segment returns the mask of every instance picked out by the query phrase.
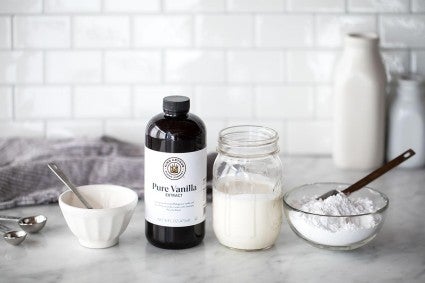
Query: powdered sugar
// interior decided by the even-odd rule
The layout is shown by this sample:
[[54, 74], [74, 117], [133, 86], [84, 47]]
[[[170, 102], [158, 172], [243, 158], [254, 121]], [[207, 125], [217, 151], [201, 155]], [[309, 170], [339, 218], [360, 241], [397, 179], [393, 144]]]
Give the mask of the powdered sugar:
[[376, 211], [372, 200], [368, 198], [350, 198], [341, 193], [322, 200], [316, 200], [316, 198], [304, 198], [299, 205], [298, 209], [308, 213], [302, 213], [294, 211], [290, 213], [290, 219], [292, 224], [299, 233], [305, 238], [318, 244], [332, 246], [348, 246], [365, 240], [375, 235], [382, 221], [382, 216], [378, 214], [368, 214]]
[[324, 200], [320, 199], [319, 200], [313, 199], [303, 199], [304, 203], [301, 208], [301, 210], [312, 213], [323, 215], [344, 216], [357, 215], [366, 213], [370, 213], [374, 211], [374, 206], [372, 201], [368, 198], [362, 198], [352, 199], [348, 198], [345, 194], [341, 193], [329, 197]]
[[[302, 200], [302, 204], [300, 208], [303, 211], [320, 215], [337, 216], [348, 216], [359, 215], [374, 212], [375, 210], [372, 200], [368, 198], [364, 198], [350, 199], [342, 193], [331, 196], [324, 200], [308, 199], [306, 198]], [[336, 217], [324, 217], [308, 214], [301, 214], [305, 221], [323, 229], [334, 232], [342, 230], [354, 230], [364, 228], [370, 228], [376, 225], [376, 219], [371, 216], [346, 218]]]

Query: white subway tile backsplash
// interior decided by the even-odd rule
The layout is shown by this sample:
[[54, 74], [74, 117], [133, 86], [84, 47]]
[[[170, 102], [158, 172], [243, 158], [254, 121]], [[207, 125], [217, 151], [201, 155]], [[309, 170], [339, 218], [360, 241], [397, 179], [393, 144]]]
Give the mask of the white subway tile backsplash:
[[314, 114], [314, 98], [313, 87], [303, 86], [265, 86], [256, 88], [255, 112], [258, 118], [263, 119], [274, 118], [278, 119], [297, 118], [312, 118]]
[[67, 0], [44, 0], [44, 11], [47, 13], [72, 13], [99, 12], [101, 9], [101, 0], [71, 0], [73, 1]]
[[105, 128], [105, 134], [127, 142], [137, 143], [141, 145], [144, 144], [145, 136], [145, 129], [148, 121], [140, 120], [129, 120], [126, 119], [122, 120], [110, 120], [106, 121]]
[[165, 78], [166, 82], [188, 83], [201, 82], [199, 83], [212, 82], [224, 82], [224, 52], [220, 51], [183, 50], [171, 50], [165, 52]]
[[0, 14], [3, 13], [10, 14], [31, 13], [41, 13], [43, 8], [43, 4], [42, 1], [44, 0], [1, 0], [0, 7]]
[[313, 15], [260, 15], [256, 17], [256, 32], [257, 36], [256, 41], [257, 46], [266, 47], [300, 47], [311, 46], [313, 43]]
[[162, 47], [166, 46], [175, 47], [186, 47], [191, 45], [192, 39], [192, 30], [193, 28], [192, 17], [187, 15], [170, 15], [166, 16], [158, 15], [146, 15], [135, 18], [134, 23], [134, 27], [135, 45], [142, 47]]
[[288, 80], [291, 82], [303, 83], [314, 82], [330, 82], [332, 78], [336, 55], [337, 55], [335, 51], [290, 51], [287, 55], [288, 60], [287, 64]]
[[13, 23], [14, 27], [13, 40], [14, 47], [19, 48], [53, 48], [70, 47], [70, 18], [67, 16], [16, 16]]
[[409, 64], [410, 57], [409, 59], [409, 54], [407, 51], [391, 50], [385, 50], [381, 52], [384, 63], [386, 68], [387, 76], [390, 79], [393, 75], [405, 72], [409, 72], [410, 68], [409, 69], [410, 63]]
[[11, 18], [9, 17], [2, 17], [4, 16], [0, 17], [0, 48], [10, 48], [11, 46], [12, 33], [11, 26]]
[[161, 112], [162, 112], [163, 97], [173, 95], [180, 95], [187, 96], [191, 98], [191, 102], [190, 111], [193, 112], [195, 111], [195, 105], [192, 93], [192, 88], [188, 86], [174, 85], [170, 85], [166, 86], [162, 85], [160, 86], [139, 86], [135, 88], [134, 93], [134, 97], [133, 106], [135, 117], [140, 117], [148, 119]]
[[16, 87], [14, 92], [15, 100], [15, 117], [18, 119], [34, 119], [57, 118], [69, 118], [71, 115], [71, 91], [70, 87], [36, 86], [25, 86], [23, 87]]
[[325, 47], [338, 47], [342, 45], [343, 39], [345, 34], [355, 32], [376, 32], [376, 17], [371, 15], [318, 15], [316, 19], [316, 42], [318, 46]]
[[107, 12], [124, 12], [128, 13], [147, 12], [156, 12], [160, 11], [161, 7], [161, 0], [104, 0], [104, 10]]
[[12, 87], [0, 87], [0, 120], [3, 119], [9, 119], [13, 118], [13, 112], [12, 107], [13, 109]]
[[423, 0], [411, 0], [411, 11], [416, 12], [425, 12], [425, 1]]
[[220, 119], [206, 119], [201, 116], [201, 117], [205, 124], [207, 133], [207, 148], [208, 152], [214, 152], [217, 150], [218, 142], [219, 132], [226, 127], [226, 124], [224, 120]]
[[253, 40], [253, 17], [249, 15], [197, 15], [195, 23], [195, 41], [197, 46], [208, 47], [247, 47], [252, 46]]
[[271, 12], [275, 12], [282, 11], [284, 8], [284, 2], [285, 0], [254, 0], [227, 0], [227, 7], [229, 11], [253, 12], [264, 12], [268, 11]]
[[73, 25], [73, 36], [74, 46], [78, 48], [91, 47], [105, 48], [112, 47], [128, 47], [130, 43], [130, 29], [129, 31], [130, 19], [126, 16], [99, 16], [79, 16], [74, 18]]
[[44, 126], [43, 122], [32, 122], [26, 121], [28, 122], [0, 122], [0, 138], [22, 137], [27, 138], [43, 138], [45, 134], [44, 131]]
[[345, 7], [344, 2], [346, 1], [338, 0], [287, 0], [287, 10], [295, 12], [343, 12]]
[[382, 46], [387, 47], [425, 47], [425, 15], [389, 15], [381, 17], [381, 30]]
[[122, 118], [131, 117], [131, 92], [130, 87], [124, 86], [82, 86], [75, 88], [74, 99], [74, 115], [78, 118]]
[[425, 50], [418, 50], [413, 52], [412, 51], [411, 67], [411, 71], [417, 73], [421, 74], [421, 75], [425, 76]]
[[249, 87], [229, 86], [202, 86], [195, 89], [197, 108], [202, 117], [213, 118], [248, 118], [252, 116], [252, 112], [254, 100], [253, 89]]
[[330, 154], [333, 109], [332, 81], [334, 64], [341, 51], [344, 34], [351, 32], [376, 32], [381, 38], [381, 51], [389, 80], [397, 73], [412, 71], [425, 75], [425, 1], [417, 0], [130, 0], [0, 0], [0, 137], [17, 136], [58, 138], [63, 137], [95, 137], [106, 133], [128, 141], [143, 142], [145, 125], [149, 118], [162, 111], [162, 98], [168, 95], [185, 95], [191, 97], [191, 112], [197, 114], [205, 121], [208, 131], [208, 150], [215, 150], [219, 131], [226, 126], [238, 124], [257, 124], [271, 127], [277, 130], [281, 138], [280, 145], [285, 154]]
[[149, 82], [154, 83], [160, 81], [161, 73], [161, 59], [159, 51], [108, 51], [105, 55], [105, 82], [120, 83]]
[[101, 53], [97, 51], [51, 51], [46, 54], [46, 81], [49, 83], [92, 83], [101, 81]]
[[173, 11], [202, 12], [212, 12], [223, 11], [225, 8], [225, 0], [181, 0], [175, 1], [177, 0], [165, 0], [163, 5], [166, 11]]
[[315, 96], [315, 101], [316, 117], [320, 119], [331, 119], [333, 116], [333, 91], [332, 86], [325, 85], [321, 85], [316, 87]]
[[331, 153], [332, 139], [332, 125], [331, 121], [323, 120], [325, 121], [318, 120], [313, 121], [289, 121], [287, 125], [287, 152], [290, 154], [312, 154], [327, 155]]
[[41, 51], [4, 51], [0, 53], [0, 83], [41, 83], [43, 80], [43, 55]]
[[348, 5], [347, 9], [351, 12], [367, 12], [374, 13], [381, 12], [379, 13], [392, 12], [408, 12], [409, 8], [409, 0], [348, 0]]
[[228, 51], [228, 59], [227, 74], [229, 82], [251, 82], [255, 83], [266, 82], [280, 82], [284, 80], [285, 76], [284, 68], [285, 62], [283, 53], [279, 51]]
[[98, 120], [90, 120], [81, 119], [77, 120], [52, 120], [47, 122], [46, 127], [46, 138], [65, 138], [86, 137], [90, 137], [94, 138], [102, 135], [103, 131], [102, 121]]

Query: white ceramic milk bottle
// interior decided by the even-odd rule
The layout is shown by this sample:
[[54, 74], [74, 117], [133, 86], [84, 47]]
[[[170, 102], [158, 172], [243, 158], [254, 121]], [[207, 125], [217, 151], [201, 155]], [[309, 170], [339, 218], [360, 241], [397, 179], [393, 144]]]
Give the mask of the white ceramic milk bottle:
[[382, 164], [384, 160], [385, 128], [385, 98], [386, 76], [378, 45], [379, 39], [377, 34], [348, 34], [345, 38], [345, 46], [341, 57], [335, 68], [334, 85], [334, 114], [333, 157], [335, 165], [340, 168], [361, 169], [369, 169], [377, 167]]

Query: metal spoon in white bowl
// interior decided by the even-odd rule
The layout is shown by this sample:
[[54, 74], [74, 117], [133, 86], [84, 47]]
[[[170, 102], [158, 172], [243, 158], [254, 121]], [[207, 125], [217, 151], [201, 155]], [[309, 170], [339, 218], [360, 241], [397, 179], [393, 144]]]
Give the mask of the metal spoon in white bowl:
[[39, 231], [45, 226], [47, 219], [47, 217], [43, 215], [30, 216], [26, 217], [20, 217], [12, 216], [0, 215], [0, 220], [3, 221], [10, 221], [17, 222], [20, 227], [25, 231], [31, 233], [35, 233]]
[[4, 233], [3, 236], [6, 242], [12, 245], [18, 245], [24, 241], [27, 235], [27, 233], [26, 232], [21, 230], [19, 231], [15, 231], [4, 225], [0, 224], [0, 231]]
[[93, 209], [93, 208], [87, 201], [79, 192], [77, 188], [73, 184], [61, 169], [53, 162], [52, 162], [48, 164], [48, 166], [55, 174], [70, 190], [74, 192], [74, 193], [87, 209]]

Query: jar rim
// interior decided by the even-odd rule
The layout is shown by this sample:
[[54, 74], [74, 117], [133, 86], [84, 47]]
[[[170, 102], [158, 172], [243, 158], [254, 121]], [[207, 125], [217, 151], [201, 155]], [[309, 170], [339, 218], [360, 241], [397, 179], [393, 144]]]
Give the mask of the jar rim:
[[219, 133], [219, 143], [222, 144], [234, 147], [251, 147], [262, 146], [272, 144], [278, 142], [278, 133], [274, 130], [268, 127], [253, 125], [239, 125], [237, 126], [232, 126], [222, 129]]

